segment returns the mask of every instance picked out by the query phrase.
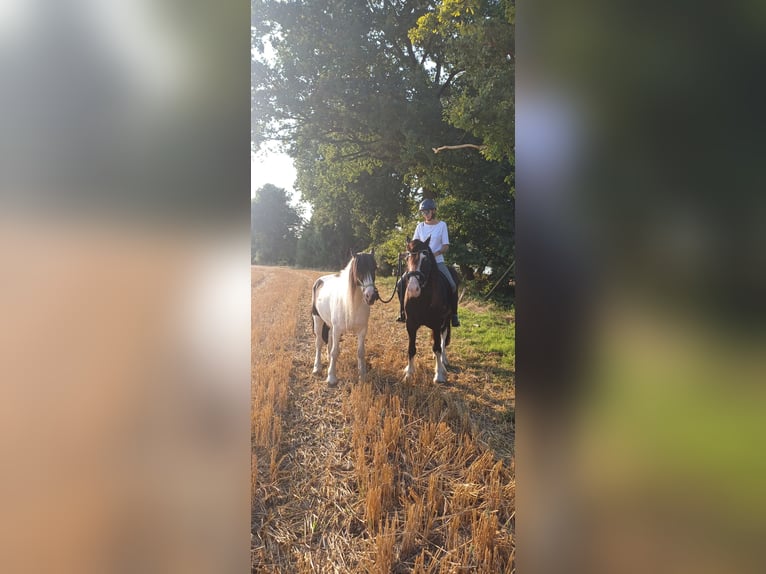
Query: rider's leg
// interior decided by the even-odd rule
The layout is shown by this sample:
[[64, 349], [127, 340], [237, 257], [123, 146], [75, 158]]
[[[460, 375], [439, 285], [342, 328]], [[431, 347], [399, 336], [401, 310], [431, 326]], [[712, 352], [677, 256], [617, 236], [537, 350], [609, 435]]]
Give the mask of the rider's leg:
[[442, 262], [437, 264], [439, 269], [450, 285], [452, 292], [452, 306], [453, 310], [452, 321], [452, 326], [460, 326], [457, 307], [458, 307], [458, 298], [456, 284], [447, 266]]

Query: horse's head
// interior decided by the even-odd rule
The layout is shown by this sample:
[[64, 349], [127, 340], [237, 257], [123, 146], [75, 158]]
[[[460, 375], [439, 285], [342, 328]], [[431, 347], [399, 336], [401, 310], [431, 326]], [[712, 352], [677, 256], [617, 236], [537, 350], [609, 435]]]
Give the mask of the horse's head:
[[407, 271], [404, 277], [407, 293], [410, 298], [419, 296], [422, 290], [428, 282], [431, 272], [436, 266], [435, 258], [430, 248], [430, 235], [425, 242], [417, 239], [413, 239], [407, 243], [407, 256], [406, 263]]
[[351, 279], [355, 287], [361, 288], [364, 301], [369, 305], [373, 304], [375, 300], [379, 298], [377, 290], [375, 286], [375, 278], [377, 266], [374, 255], [374, 249], [369, 253], [354, 253], [351, 268]]

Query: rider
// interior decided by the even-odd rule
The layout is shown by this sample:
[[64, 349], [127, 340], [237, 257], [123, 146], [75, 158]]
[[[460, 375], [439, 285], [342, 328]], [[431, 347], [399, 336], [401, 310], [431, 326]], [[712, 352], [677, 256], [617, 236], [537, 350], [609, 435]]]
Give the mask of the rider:
[[[436, 205], [433, 199], [425, 199], [420, 203], [419, 210], [425, 220], [418, 223], [413, 238], [424, 241], [430, 237], [429, 245], [435, 257], [439, 269], [449, 283], [453, 293], [453, 313], [451, 321], [452, 326], [460, 326], [457, 310], [457, 302], [456, 285], [445, 263], [443, 254], [449, 250], [449, 242], [448, 231], [446, 223], [436, 218]], [[400, 315], [397, 321], [404, 322], [404, 283], [400, 278], [398, 291], [400, 303]]]

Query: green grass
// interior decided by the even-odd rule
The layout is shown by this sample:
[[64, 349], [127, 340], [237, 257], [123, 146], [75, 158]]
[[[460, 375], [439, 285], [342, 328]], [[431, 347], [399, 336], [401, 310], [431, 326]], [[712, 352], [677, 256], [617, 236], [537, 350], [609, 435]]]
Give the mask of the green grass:
[[491, 308], [479, 309], [469, 306], [460, 309], [461, 324], [459, 338], [475, 349], [477, 353], [491, 359], [500, 366], [513, 370], [515, 366], [515, 324], [513, 320], [513, 312], [501, 312]]
[[497, 371], [496, 374], [511, 376], [515, 370], [515, 312], [513, 308], [508, 310], [499, 308], [493, 305], [468, 301], [461, 305], [459, 311], [461, 326], [454, 331], [455, 335], [454, 343], [456, 349], [468, 359], [472, 361], [480, 362]]

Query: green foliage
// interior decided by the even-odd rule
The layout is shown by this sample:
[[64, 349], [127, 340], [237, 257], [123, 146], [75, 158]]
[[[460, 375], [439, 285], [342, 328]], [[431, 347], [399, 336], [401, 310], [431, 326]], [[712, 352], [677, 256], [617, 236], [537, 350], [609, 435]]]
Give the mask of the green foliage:
[[513, 163], [514, 151], [514, 69], [515, 65], [514, 34], [515, 2], [508, 0], [499, 1], [481, 0], [441, 0], [435, 10], [418, 19], [417, 25], [409, 34], [410, 39], [439, 65], [443, 65], [452, 80], [449, 93], [444, 101], [444, 117], [450, 124], [467, 132], [481, 140], [484, 146], [482, 152], [487, 159]]
[[394, 272], [398, 269], [398, 260], [399, 254], [405, 251], [407, 239], [412, 237], [415, 228], [416, 222], [415, 218], [411, 216], [400, 215], [397, 220], [393, 229], [388, 232], [386, 240], [377, 248], [376, 253], [380, 262], [386, 265], [385, 269]]
[[302, 221], [295, 208], [289, 206], [289, 200], [286, 190], [267, 183], [257, 191], [251, 203], [251, 258], [254, 263], [261, 264], [294, 264], [296, 259], [296, 251], [297, 237]]

